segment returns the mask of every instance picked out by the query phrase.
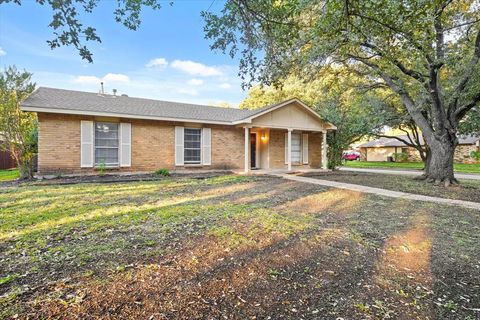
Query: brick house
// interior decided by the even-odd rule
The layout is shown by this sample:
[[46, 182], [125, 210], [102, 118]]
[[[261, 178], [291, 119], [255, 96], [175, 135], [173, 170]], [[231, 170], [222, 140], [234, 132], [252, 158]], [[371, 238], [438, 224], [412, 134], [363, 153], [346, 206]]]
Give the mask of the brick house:
[[298, 99], [293, 99], [254, 110], [247, 110], [206, 106], [120, 96], [41, 87], [22, 103], [22, 111], [37, 112], [39, 121], [38, 174], [67, 173], [91, 173], [100, 167], [129, 172], [151, 171], [163, 168], [172, 170], [197, 169], [222, 169], [247, 171], [256, 169], [326, 168], [326, 135], [328, 130], [336, 130], [335, 126], [325, 121], [315, 112]]
[[[361, 157], [361, 161], [387, 161], [387, 157], [392, 157], [396, 153], [404, 153], [408, 155], [408, 161], [413, 162], [417, 162], [422, 161], [417, 150], [394, 138], [382, 138], [370, 141], [359, 146]], [[455, 162], [460, 163], [472, 162], [473, 160], [470, 155], [472, 151], [480, 151], [480, 136], [469, 135], [463, 136], [458, 137], [459, 143], [455, 150], [454, 159]], [[398, 136], [398, 137], [408, 141], [408, 137], [406, 135]], [[420, 136], [420, 141], [423, 141], [423, 137]]]

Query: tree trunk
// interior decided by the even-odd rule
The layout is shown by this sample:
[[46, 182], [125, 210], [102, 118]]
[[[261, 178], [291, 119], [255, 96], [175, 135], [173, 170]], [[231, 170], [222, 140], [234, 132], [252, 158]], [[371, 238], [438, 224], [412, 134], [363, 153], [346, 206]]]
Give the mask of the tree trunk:
[[433, 137], [427, 142], [429, 146], [429, 151], [427, 154], [425, 172], [423, 177], [429, 181], [437, 184], [444, 182], [446, 187], [453, 183], [458, 183], [454, 176], [453, 162], [454, 160], [454, 152], [458, 142], [455, 136], [452, 140], [448, 137]]
[[25, 160], [21, 159], [23, 160], [19, 160], [18, 163], [19, 175], [20, 179], [33, 179], [34, 174], [33, 165], [33, 159]]

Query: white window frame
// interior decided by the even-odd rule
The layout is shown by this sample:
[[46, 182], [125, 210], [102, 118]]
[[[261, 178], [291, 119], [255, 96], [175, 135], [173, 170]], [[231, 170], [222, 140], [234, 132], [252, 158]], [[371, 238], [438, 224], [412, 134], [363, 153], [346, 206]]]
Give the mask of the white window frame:
[[[120, 123], [114, 122], [100, 121], [96, 121], [95, 123], [94, 121], [93, 138], [93, 153], [94, 153], [93, 157], [94, 167], [98, 168], [101, 164], [97, 162], [97, 158], [96, 154], [97, 152], [97, 148], [100, 149], [117, 149], [117, 163], [105, 163], [106, 168], [118, 168], [120, 165]], [[117, 147], [97, 147], [96, 142], [96, 132], [97, 124], [99, 123], [103, 123], [116, 125], [117, 127]], [[110, 139], [113, 140], [115, 139]]]
[[[184, 130], [183, 150], [184, 156], [183, 154], [184, 160], [184, 165], [201, 165], [202, 163], [202, 152], [203, 154], [202, 142], [203, 138], [202, 137], [202, 128], [199, 128], [185, 127]], [[186, 130], [198, 130], [199, 132], [200, 140], [199, 144], [199, 148], [187, 148], [186, 145], [187, 140], [186, 139]], [[200, 154], [199, 160], [197, 161], [188, 161], [184, 158], [186, 158], [186, 150], [199, 150]]]

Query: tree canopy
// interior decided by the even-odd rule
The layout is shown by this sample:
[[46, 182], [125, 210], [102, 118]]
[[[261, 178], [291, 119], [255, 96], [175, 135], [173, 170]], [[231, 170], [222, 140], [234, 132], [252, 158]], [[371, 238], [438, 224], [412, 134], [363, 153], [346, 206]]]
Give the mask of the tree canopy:
[[429, 157], [425, 178], [436, 181], [455, 182], [453, 174], [453, 152], [458, 142], [457, 134], [460, 121], [480, 102], [480, 4], [478, 0], [391, 1], [379, 0], [357, 1], [331, 0], [266, 2], [259, 0], [228, 0], [221, 14], [204, 13], [206, 24], [206, 37], [213, 40], [212, 48], [221, 50], [233, 56], [240, 55], [240, 73], [247, 85], [253, 82], [268, 84], [276, 83], [287, 74], [294, 74], [306, 80], [327, 65], [342, 65], [359, 74], [373, 86], [383, 86], [396, 94], [411, 118], [421, 130], [428, 145]]
[[23, 112], [20, 109], [20, 103], [29, 96], [35, 89], [35, 84], [31, 82], [31, 78], [32, 74], [26, 71], [18, 71], [15, 66], [10, 66], [0, 73], [0, 132], [4, 141], [0, 147], [10, 151], [18, 164], [21, 178], [33, 177], [33, 159], [35, 155], [37, 147], [37, 119], [36, 114]]
[[326, 121], [333, 123], [337, 126], [337, 130], [328, 136], [328, 143], [329, 147], [328, 158], [329, 168], [334, 168], [340, 164], [343, 151], [349, 149], [351, 145], [366, 136], [382, 132], [386, 118], [391, 116], [384, 111], [388, 109], [383, 105], [389, 102], [376, 92], [367, 90], [361, 83], [366, 83], [357, 75], [351, 73], [344, 68], [324, 68], [316, 78], [307, 83], [294, 76], [290, 76], [283, 80], [279, 86], [255, 86], [250, 89], [247, 98], [240, 104], [240, 108], [253, 109], [296, 97], [313, 107]]

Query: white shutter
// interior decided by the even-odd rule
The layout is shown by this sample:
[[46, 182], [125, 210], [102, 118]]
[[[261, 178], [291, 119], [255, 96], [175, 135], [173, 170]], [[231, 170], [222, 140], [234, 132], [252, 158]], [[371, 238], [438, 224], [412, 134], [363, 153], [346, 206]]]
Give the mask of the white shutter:
[[209, 128], [203, 128], [202, 131], [202, 164], [205, 165], [211, 165], [211, 129]]
[[175, 165], [178, 166], [183, 166], [184, 164], [184, 127], [179, 126], [175, 126]]
[[81, 167], [93, 167], [94, 163], [94, 130], [93, 121], [86, 121], [82, 120], [81, 123]]
[[309, 158], [308, 151], [308, 134], [302, 134], [302, 149], [303, 151], [302, 156], [303, 160], [303, 164], [308, 164], [308, 156]]
[[285, 133], [285, 164], [288, 164], [288, 133], [289, 132]]
[[120, 135], [119, 133], [120, 141], [119, 145], [120, 147], [120, 153], [119, 151], [120, 159], [120, 166], [123, 167], [130, 167], [131, 165], [131, 124], [129, 123], [120, 123]]

